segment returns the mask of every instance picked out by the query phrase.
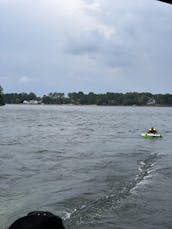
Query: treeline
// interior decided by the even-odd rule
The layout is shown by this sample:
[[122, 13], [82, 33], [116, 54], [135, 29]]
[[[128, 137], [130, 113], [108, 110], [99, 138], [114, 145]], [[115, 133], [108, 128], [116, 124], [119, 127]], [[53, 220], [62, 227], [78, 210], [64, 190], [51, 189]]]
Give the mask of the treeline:
[[0, 106], [5, 105], [4, 97], [3, 93], [3, 89], [0, 84]]
[[20, 104], [24, 102], [25, 101], [38, 101], [39, 103], [48, 104], [64, 104], [87, 105], [107, 105], [111, 106], [124, 105], [135, 105], [142, 106], [147, 105], [172, 106], [172, 94], [162, 94], [140, 93], [136, 92], [120, 93], [113, 93], [109, 92], [102, 94], [96, 94], [92, 92], [85, 94], [84, 93], [80, 91], [81, 92], [75, 92], [69, 93], [66, 97], [64, 93], [60, 93], [54, 92], [55, 93], [50, 93], [41, 97], [39, 97], [34, 93], [33, 92], [29, 93], [12, 93], [4, 94], [4, 99], [5, 103], [10, 104]]
[[4, 99], [6, 104], [20, 104], [24, 102], [24, 101], [37, 100], [41, 100], [41, 97], [38, 97], [35, 93], [31, 92], [29, 93], [10, 93], [4, 94]]

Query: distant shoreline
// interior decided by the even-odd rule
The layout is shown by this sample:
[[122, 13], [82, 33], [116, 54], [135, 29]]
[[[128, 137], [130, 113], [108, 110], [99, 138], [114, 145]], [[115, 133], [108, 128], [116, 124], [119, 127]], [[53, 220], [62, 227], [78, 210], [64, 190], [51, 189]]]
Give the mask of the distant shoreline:
[[18, 104], [39, 105], [43, 104], [60, 105], [88, 105], [111, 106], [140, 106], [163, 107], [172, 107], [172, 94], [152, 94], [148, 92], [144, 92], [140, 93], [136, 92], [118, 93], [109, 92], [102, 94], [96, 94], [92, 92], [85, 94], [81, 91], [77, 92], [68, 93], [66, 97], [64, 93], [55, 92], [39, 97], [33, 92], [27, 93], [11, 93], [2, 95], [6, 104]]

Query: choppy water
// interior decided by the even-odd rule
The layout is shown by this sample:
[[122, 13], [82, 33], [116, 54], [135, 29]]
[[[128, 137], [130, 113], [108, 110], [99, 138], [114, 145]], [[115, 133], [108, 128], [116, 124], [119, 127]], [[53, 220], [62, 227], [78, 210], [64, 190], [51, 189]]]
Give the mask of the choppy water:
[[[111, 229], [163, 229], [172, 228], [172, 150], [172, 108], [128, 107], [69, 106], [42, 106], [8, 105], [0, 108], [0, 228], [5, 228], [18, 217], [34, 210], [46, 210], [63, 217], [66, 229]], [[150, 126], [156, 126], [163, 135], [163, 139], [143, 139], [139, 135]]]

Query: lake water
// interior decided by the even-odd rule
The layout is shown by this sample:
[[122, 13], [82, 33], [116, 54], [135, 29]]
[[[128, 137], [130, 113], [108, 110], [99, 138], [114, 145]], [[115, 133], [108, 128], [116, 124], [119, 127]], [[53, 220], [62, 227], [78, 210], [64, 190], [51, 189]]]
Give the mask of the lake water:
[[[0, 229], [6, 229], [16, 219], [34, 210], [42, 210], [49, 211], [62, 217], [66, 229], [139, 229], [163, 229], [172, 228], [172, 140], [172, 108], [159, 107], [117, 107], [85, 106], [7, 105], [0, 108]], [[139, 135], [152, 126], [156, 127], [163, 135], [163, 139], [144, 139]]]

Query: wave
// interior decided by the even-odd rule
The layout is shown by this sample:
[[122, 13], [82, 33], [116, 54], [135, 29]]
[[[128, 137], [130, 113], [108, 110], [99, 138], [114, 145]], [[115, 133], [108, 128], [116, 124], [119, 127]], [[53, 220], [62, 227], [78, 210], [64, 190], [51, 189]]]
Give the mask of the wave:
[[154, 170], [153, 169], [155, 163], [158, 157], [157, 153], [149, 155], [145, 160], [139, 162], [138, 171], [138, 172], [134, 178], [130, 181], [117, 193], [113, 192], [101, 197], [99, 197], [95, 200], [90, 202], [84, 203], [83, 203], [77, 208], [75, 208], [69, 211], [64, 212], [64, 215], [62, 216], [65, 221], [71, 225], [81, 224], [89, 222], [89, 223], [93, 223], [95, 219], [102, 217], [102, 216], [105, 212], [106, 211], [114, 210], [120, 207], [120, 204], [131, 195], [136, 188], [141, 184], [145, 184], [148, 177], [150, 179]]

